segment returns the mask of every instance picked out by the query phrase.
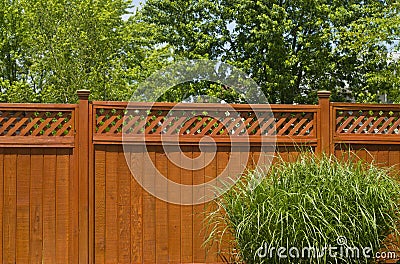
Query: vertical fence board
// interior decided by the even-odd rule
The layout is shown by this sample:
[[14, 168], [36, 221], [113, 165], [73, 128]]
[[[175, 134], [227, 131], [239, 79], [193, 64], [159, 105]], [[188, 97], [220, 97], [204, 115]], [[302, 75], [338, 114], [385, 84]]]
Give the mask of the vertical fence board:
[[240, 155], [240, 163], [243, 169], [242, 170], [243, 172], [247, 170], [247, 169], [251, 169], [253, 163], [252, 158], [253, 160], [252, 153], [252, 148], [250, 147], [247, 152], [243, 150], [241, 150]]
[[143, 193], [144, 191], [137, 181], [136, 178], [140, 181], [142, 180], [143, 172], [144, 168], [143, 163], [143, 156], [144, 148], [142, 147], [131, 148], [130, 157], [131, 167], [135, 169], [135, 178], [131, 175], [131, 179], [130, 183], [131, 189], [131, 248], [131, 263], [142, 263], [143, 257]]
[[375, 158], [374, 154], [375, 156], [374, 150], [369, 147], [368, 149], [367, 147], [366, 153], [367, 151], [366, 155], [367, 153], [366, 158], [366, 162], [369, 163], [375, 162]]
[[79, 263], [79, 254], [75, 253], [79, 251], [79, 195], [76, 195], [79, 191], [78, 158], [79, 160], [77, 148], [68, 150], [69, 158], [69, 197], [70, 209], [69, 224], [70, 228], [69, 233], [70, 234], [69, 241], [70, 244], [68, 249], [69, 251], [69, 259], [70, 263]]
[[331, 137], [330, 139], [331, 133], [331, 121], [330, 123], [331, 116], [330, 109], [331, 111], [330, 102], [330, 97], [331, 91], [318, 91], [318, 96], [319, 110], [317, 119], [318, 125], [318, 130], [317, 134], [319, 142], [318, 148], [317, 149], [317, 153], [321, 153], [330, 154], [331, 149]]
[[278, 147], [278, 150], [279, 156], [282, 160], [286, 162], [287, 161], [289, 161], [289, 155], [287, 146], [282, 146], [284, 147]]
[[79, 99], [77, 125], [77, 133], [76, 140], [78, 144], [77, 152], [76, 153], [78, 157], [78, 165], [77, 172], [79, 176], [79, 182], [78, 186], [79, 200], [78, 209], [79, 237], [78, 258], [80, 263], [88, 263], [92, 256], [89, 257], [92, 249], [92, 245], [89, 245], [91, 234], [89, 236], [89, 222], [91, 223], [93, 219], [89, 219], [89, 207], [90, 199], [89, 192], [90, 166], [89, 161], [91, 160], [89, 151], [90, 139], [89, 133], [93, 132], [88, 130], [91, 127], [89, 118], [93, 116], [90, 110], [88, 99], [90, 92], [89, 90], [78, 90], [77, 93]]
[[[170, 217], [167, 208], [167, 203], [159, 199], [156, 199], [156, 212], [155, 210], [156, 218], [156, 263], [167, 263], [169, 259], [168, 258], [168, 241], [167, 237], [168, 233], [168, 218]], [[163, 148], [159, 146], [156, 150], [155, 166], [157, 167], [159, 174], [163, 177], [167, 178], [168, 176], [167, 158], [165, 153], [163, 153]], [[168, 184], [162, 184], [161, 177], [156, 177], [156, 193], [162, 197], [167, 195], [168, 189]]]
[[[240, 179], [242, 168], [242, 162], [241, 157], [242, 147], [233, 147], [230, 152], [227, 148], [223, 153], [227, 153], [223, 157], [219, 165], [220, 172], [225, 167], [228, 174], [229, 178], [236, 180]], [[232, 262], [235, 260], [230, 258], [233, 251], [233, 244], [232, 246], [233, 237], [227, 228], [222, 235], [223, 239], [221, 245], [220, 251], [222, 256]], [[246, 164], [246, 160], [244, 157], [243, 163]]]
[[93, 105], [89, 103], [88, 112], [88, 146], [88, 205], [88, 237], [89, 235], [88, 242], [88, 264], [94, 263], [95, 255], [95, 226], [94, 222], [95, 218], [94, 212], [95, 206], [95, 182], [94, 153], [94, 144], [92, 144], [93, 140], [93, 128], [94, 122], [92, 121], [96, 118], [96, 114], [93, 111]]
[[69, 249], [69, 214], [70, 210], [69, 203], [69, 195], [77, 195], [77, 193], [69, 194], [69, 172], [70, 168], [69, 157], [69, 149], [57, 149], [56, 180], [56, 195], [55, 199], [56, 207], [56, 259], [58, 263], [67, 263], [69, 260], [68, 247]]
[[338, 160], [341, 160], [345, 158], [344, 156], [344, 152], [346, 151], [343, 150], [341, 145], [338, 145], [335, 149], [335, 150], [333, 154]]
[[56, 233], [55, 222], [56, 218], [55, 214], [56, 210], [55, 202], [56, 192], [55, 184], [56, 176], [56, 149], [51, 148], [51, 149], [46, 150], [46, 156], [44, 160], [44, 164], [43, 187], [43, 263], [56, 263], [56, 254], [55, 250], [56, 238]]
[[5, 209], [3, 205], [4, 205], [4, 172], [4, 149], [0, 147], [0, 237], [0, 263], [3, 263], [3, 252], [4, 254], [3, 247], [3, 238], [5, 234], [4, 235], [3, 223], [4, 211]]
[[399, 156], [400, 151], [399, 146], [390, 146], [389, 157], [388, 165], [394, 169], [394, 171], [398, 172], [400, 168], [400, 154]]
[[[203, 227], [203, 222], [205, 214], [204, 215], [205, 204], [193, 205], [193, 254], [194, 254], [193, 258], [193, 262], [198, 263], [204, 263], [206, 254], [205, 249], [202, 245], [205, 240], [205, 231]], [[193, 154], [193, 164], [194, 168], [193, 175], [193, 185], [199, 185], [205, 182], [204, 168], [205, 160], [204, 153], [200, 157], [200, 150], [194, 147]], [[194, 193], [194, 195], [201, 197], [205, 196], [204, 190], [202, 189], [200, 194]], [[200, 167], [202, 169], [196, 169]]]
[[364, 161], [365, 163], [367, 153], [366, 152], [365, 148], [362, 147], [364, 146], [359, 146], [361, 147], [357, 149], [356, 154], [360, 160]]
[[25, 148], [17, 149], [17, 164], [21, 164], [17, 166], [17, 202], [16, 243], [16, 261], [22, 263], [28, 263], [30, 258], [29, 259], [30, 237], [30, 199], [29, 195], [30, 191], [30, 177], [31, 173], [30, 150]]
[[297, 158], [298, 158], [299, 154], [301, 151], [301, 149], [299, 149], [296, 147], [292, 147], [289, 151], [289, 155], [288, 160], [291, 162], [296, 162]]
[[[259, 148], [251, 147], [250, 147], [248, 156], [248, 160], [246, 165], [246, 169], [251, 170], [253, 170], [255, 166], [256, 163], [254, 155], [254, 151], [258, 149]], [[242, 155], [244, 155], [243, 153]], [[242, 161], [242, 158], [241, 159]]]
[[378, 165], [384, 167], [389, 165], [389, 153], [388, 146], [383, 145], [379, 145], [381, 146], [378, 146], [377, 157], [376, 159], [378, 163]]
[[262, 165], [260, 149], [258, 148], [253, 147], [252, 149], [251, 158], [251, 165], [249, 169], [256, 169], [257, 165]]
[[[107, 133], [111, 140], [96, 145], [96, 130], [89, 123], [96, 125], [96, 110], [88, 105], [86, 90], [80, 93], [81, 104], [73, 106], [80, 118], [75, 120], [75, 112], [71, 116], [72, 124], [67, 138], [59, 134], [44, 139], [42, 134], [15, 137], [20, 148], [16, 149], [1, 134], [0, 141], [7, 146], [0, 147], [0, 233], [3, 237], [0, 241], [0, 262], [9, 263], [79, 263], [88, 263], [94, 257], [96, 263], [198, 263], [223, 261], [224, 251], [229, 250], [228, 235], [219, 248], [215, 244], [207, 251], [201, 246], [206, 237], [203, 220], [206, 214], [214, 209], [214, 204], [186, 206], [168, 204], [149, 194], [131, 177], [118, 137], [118, 127], [112, 127]], [[399, 169], [400, 149], [392, 129], [369, 131], [372, 139], [369, 143], [367, 133], [356, 131], [362, 125], [352, 124], [352, 128], [345, 124], [342, 131], [335, 132], [336, 120], [336, 108], [345, 113], [338, 113], [339, 119], [356, 114], [354, 106], [347, 105], [329, 104], [329, 93], [319, 93], [320, 104], [312, 110], [314, 114], [314, 126], [310, 138], [312, 142], [307, 142], [317, 153], [333, 151], [338, 158], [348, 159], [348, 149], [367, 162], [375, 161], [380, 166], [394, 166]], [[250, 160], [246, 160], [246, 153], [240, 150], [239, 157], [233, 156], [229, 147], [219, 146], [216, 156], [208, 166], [199, 170], [186, 170], [175, 165], [169, 161], [161, 146], [154, 144], [144, 145], [128, 154], [128, 160], [135, 167], [138, 178], [144, 177], [144, 184], [153, 188], [160, 194], [168, 192], [169, 186], [164, 186], [149, 176], [154, 175], [153, 167], [157, 167], [163, 176], [178, 183], [189, 184], [200, 184], [216, 177], [224, 171], [230, 159], [233, 163], [228, 169], [230, 176], [234, 176], [242, 170], [237, 164], [253, 169], [259, 159], [261, 165], [268, 163], [270, 157], [255, 147], [251, 148]], [[305, 141], [296, 141], [296, 135], [292, 134], [293, 142], [279, 140], [277, 151], [285, 161], [293, 162], [299, 154], [299, 147]], [[196, 145], [188, 142], [181, 149], [189, 159], [197, 157], [200, 153]], [[201, 165], [213, 153], [205, 153], [201, 160], [193, 160], [191, 165]], [[383, 116], [393, 106], [384, 106]], [[150, 161], [145, 161], [146, 152], [150, 153]], [[110, 118], [106, 123], [114, 126]], [[371, 106], [375, 111], [381, 107]], [[89, 167], [95, 163], [94, 171]], [[11, 132], [17, 129], [11, 125]], [[167, 193], [172, 196], [181, 194]], [[178, 156], [182, 153], [171, 153]], [[110, 107], [110, 102], [104, 105]], [[217, 144], [224, 142], [217, 140]]]
[[43, 218], [42, 210], [43, 200], [43, 194], [42, 190], [43, 186], [43, 149], [32, 149], [31, 154], [31, 164], [30, 195], [30, 258], [31, 262], [36, 263], [40, 263], [42, 259], [42, 250]]
[[[168, 249], [168, 253], [171, 263], [180, 263], [181, 261], [181, 212], [180, 205], [168, 203], [168, 210], [169, 214], [168, 221], [168, 242], [169, 246]], [[181, 181], [181, 170], [173, 161], [177, 162], [179, 165], [180, 159], [180, 152], [172, 152], [169, 153], [171, 160], [169, 160], [167, 165], [168, 169], [168, 179], [175, 183], [179, 184]], [[168, 194], [171, 199], [174, 198], [179, 201], [180, 199], [180, 192], [169, 192]]]
[[105, 249], [105, 263], [118, 263], [118, 210], [117, 206], [118, 192], [118, 177], [117, 172], [118, 162], [118, 157], [117, 146], [112, 145], [107, 147], [106, 158], [107, 165], [106, 166], [106, 225], [105, 242], [106, 240]]
[[4, 151], [4, 205], [3, 228], [3, 262], [8, 263], [15, 263], [16, 251], [16, 196], [16, 188], [17, 156], [13, 150], [8, 149]]
[[105, 228], [106, 230], [105, 221], [106, 214], [105, 193], [105, 186], [106, 172], [105, 174], [106, 166], [106, 152], [104, 146], [96, 146], [95, 151], [95, 263], [105, 263]]
[[242, 149], [239, 147], [235, 147], [230, 150], [233, 150], [229, 152], [229, 158], [227, 166], [227, 170], [229, 178], [236, 179], [237, 179], [240, 177], [241, 167], [242, 169], [241, 157], [241, 153]]
[[251, 162], [252, 156], [251, 149], [249, 149], [249, 152], [243, 151], [245, 150], [240, 150], [240, 152], [239, 161], [241, 165], [240, 168], [240, 177], [245, 176], [246, 172], [251, 168], [252, 160]]
[[[218, 178], [221, 174], [227, 172], [225, 171], [230, 169], [226, 167], [230, 158], [230, 148], [228, 147], [222, 147], [218, 149], [217, 158], [217, 176]], [[221, 229], [219, 229], [219, 235], [218, 240], [222, 237], [221, 244], [218, 245], [218, 252], [220, 260], [220, 261], [226, 258], [229, 260], [229, 256], [226, 253], [230, 251], [230, 246], [225, 239], [228, 237], [226, 233]], [[216, 185], [219, 186], [219, 184]]]
[[[152, 195], [145, 191], [143, 193], [143, 258], [143, 263], [156, 263], [156, 230], [155, 226], [156, 222], [155, 215], [155, 199]], [[145, 159], [143, 173], [143, 182], [144, 186], [154, 187], [155, 182], [149, 177], [155, 173], [153, 167], [155, 163], [155, 153], [154, 148], [149, 148], [147, 149], [150, 160], [145, 157], [143, 158]]]
[[118, 175], [118, 228], [119, 226], [118, 235], [118, 241], [119, 263], [131, 263], [130, 255], [131, 241], [131, 226], [130, 222], [131, 208], [131, 187], [130, 189], [131, 178], [128, 166], [127, 168], [124, 152], [119, 147], [118, 158], [118, 167], [117, 171]]
[[[184, 205], [186, 206], [181, 206], [181, 263], [189, 263], [193, 262], [193, 206], [189, 205]], [[182, 184], [191, 185], [193, 182], [193, 174], [191, 170], [181, 169], [181, 180]], [[182, 151], [183, 155], [184, 155], [190, 159], [192, 158], [192, 146], [182, 146]], [[188, 195], [183, 193], [182, 193], [182, 195]]]
[[[205, 177], [205, 181], [208, 182], [214, 180], [217, 176], [217, 153], [214, 153], [210, 151], [206, 152], [205, 153], [205, 160], [211, 160], [211, 161], [204, 169]], [[216, 242], [214, 241], [210, 241], [206, 246], [206, 261], [204, 262], [209, 262], [213, 263], [218, 261], [218, 246]], [[210, 213], [216, 209], [216, 205], [212, 202], [209, 202], [209, 203], [205, 205], [205, 209], [206, 213]], [[211, 232], [211, 228], [212, 228], [211, 222], [207, 221], [205, 222], [206, 228], [206, 235], [207, 235]]]

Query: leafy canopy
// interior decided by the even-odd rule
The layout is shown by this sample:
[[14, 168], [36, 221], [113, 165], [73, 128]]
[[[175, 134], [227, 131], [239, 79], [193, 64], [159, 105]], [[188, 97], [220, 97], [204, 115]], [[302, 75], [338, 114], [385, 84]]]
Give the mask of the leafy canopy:
[[[378, 93], [388, 92], [395, 101], [398, 81], [395, 72], [399, 65], [390, 59], [389, 44], [399, 37], [399, 3], [391, 0], [350, 1], [328, 0], [300, 0], [296, 1], [274, 0], [255, 1], [241, 0], [220, 0], [216, 1], [204, 0], [148, 0], [141, 12], [144, 21], [152, 24], [162, 32], [157, 40], [161, 43], [167, 43], [173, 47], [176, 54], [186, 58], [195, 58], [218, 59], [232, 64], [247, 72], [261, 87], [272, 103], [297, 103], [316, 102], [316, 90], [327, 89], [333, 91], [333, 100], [355, 99], [359, 101], [376, 101]], [[226, 96], [227, 101], [231, 101], [230, 95], [219, 93], [217, 88], [211, 86], [207, 93], [213, 95]]]
[[76, 90], [81, 89], [91, 89], [91, 99], [100, 100], [127, 100], [131, 91], [138, 82], [163, 65], [163, 54], [169, 51], [165, 49], [155, 48], [153, 38], [155, 30], [144, 23], [138, 22], [133, 19], [124, 20], [123, 15], [129, 14], [130, 0], [75, 0], [71, 1], [57, 0], [15, 0], [0, 2], [0, 25], [2, 29], [0, 37], [0, 88], [2, 92], [0, 100], [10, 102], [58, 102], [63, 103], [77, 101]]

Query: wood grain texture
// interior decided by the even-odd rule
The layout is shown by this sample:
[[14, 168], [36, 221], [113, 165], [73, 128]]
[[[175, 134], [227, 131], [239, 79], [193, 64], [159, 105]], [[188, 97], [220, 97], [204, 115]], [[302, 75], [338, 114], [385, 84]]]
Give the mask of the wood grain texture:
[[[43, 167], [44, 162], [43, 149], [31, 149], [31, 166], [30, 189], [30, 255], [29, 257], [32, 263], [40, 263], [42, 260], [42, 251], [43, 217], [43, 176], [44, 172]], [[67, 207], [63, 215], [64, 219], [68, 214], [68, 209]]]
[[56, 192], [56, 171], [57, 149], [47, 149], [45, 152], [46, 154], [43, 165], [44, 172], [43, 179], [43, 263], [56, 263], [56, 249], [54, 245], [56, 245], [56, 206], [55, 202]]
[[4, 255], [3, 247], [3, 243], [4, 231], [3, 227], [4, 207], [4, 202], [3, 200], [5, 196], [4, 195], [4, 149], [0, 147], [0, 237], [0, 263], [3, 263], [3, 253]]
[[[71, 214], [69, 202], [70, 150], [66, 149], [58, 150], [54, 148], [47, 149], [39, 148], [17, 148], [1, 150], [6, 154], [1, 155], [2, 175], [10, 175], [9, 179], [5, 178], [3, 192], [12, 189], [14, 194], [9, 197], [4, 193], [2, 201], [9, 204], [10, 213], [3, 209], [2, 229], [6, 229], [8, 233], [3, 233], [3, 238], [1, 242], [6, 244], [2, 248], [2, 259], [6, 262], [28, 263], [45, 263], [68, 262], [71, 254], [69, 249], [71, 236], [69, 225]], [[60, 227], [60, 223], [66, 224]], [[56, 180], [59, 181], [57, 187]]]
[[106, 199], [105, 195], [106, 189], [105, 190], [106, 172], [106, 150], [104, 146], [96, 146], [95, 151], [95, 223], [95, 263], [105, 263], [105, 233], [106, 225], [105, 221], [106, 215]]
[[[169, 243], [168, 252], [169, 258], [172, 263], [181, 263], [181, 249], [182, 245], [181, 236], [181, 206], [176, 204], [168, 203], [168, 210], [169, 214], [168, 221], [168, 245]], [[175, 183], [181, 183], [181, 171], [178, 166], [180, 162], [180, 152], [169, 152], [170, 158], [167, 165], [168, 169], [168, 179], [173, 182], [169, 184], [172, 185]], [[168, 197], [175, 200], [180, 201], [180, 192], [174, 192], [168, 191]], [[174, 164], [173, 160], [174, 161], [178, 164]], [[169, 191], [172, 187], [170, 185]]]
[[[118, 263], [131, 263], [131, 217], [130, 219], [131, 213], [131, 178], [129, 169], [126, 162], [124, 153], [121, 146], [118, 150], [118, 166], [117, 170], [118, 178], [118, 202], [117, 200], [118, 208]], [[128, 156], [129, 160], [130, 158], [129, 154]]]
[[[198, 263], [205, 263], [206, 253], [205, 248], [202, 246], [206, 239], [205, 230], [203, 224], [204, 219], [205, 215], [205, 206], [203, 202], [202, 204], [194, 205], [193, 208], [193, 262]], [[193, 173], [193, 185], [199, 185], [205, 183], [205, 154], [200, 155], [200, 151], [197, 147], [193, 147], [193, 164], [194, 168]], [[196, 192], [193, 193], [194, 197], [204, 198], [205, 194], [204, 189], [200, 189], [200, 193]]]
[[30, 171], [31, 167], [30, 156], [30, 150], [24, 148], [22, 149], [17, 149], [17, 164], [24, 164], [24, 166], [17, 166], [17, 223], [16, 246], [16, 258], [17, 262], [29, 262], [30, 231], [29, 226], [30, 219], [29, 215], [30, 207], [30, 199], [29, 195], [30, 191]]
[[[143, 250], [142, 254], [144, 263], [156, 263], [156, 198], [147, 192], [145, 190], [143, 193]], [[154, 178], [150, 177], [155, 175], [154, 165], [156, 160], [156, 156], [154, 147], [149, 147], [147, 150], [148, 157], [144, 159], [143, 166], [144, 164], [143, 175], [143, 185], [148, 188], [154, 190], [155, 183]], [[143, 154], [146, 155], [146, 153]]]
[[[181, 208], [181, 263], [193, 263], [193, 206], [189, 205], [182, 205]], [[192, 165], [188, 164], [188, 169], [181, 168], [181, 183], [187, 185], [193, 185], [193, 172], [190, 170]], [[193, 157], [192, 151], [192, 147], [188, 146], [184, 146], [186, 147], [182, 147], [182, 154], [190, 159]], [[190, 194], [181, 192], [181, 199], [184, 200], [183, 196], [187, 196]]]
[[17, 224], [16, 237], [16, 258], [17, 262], [24, 263], [28, 263], [30, 259], [30, 223], [30, 188], [31, 164], [30, 149], [23, 148], [16, 150], [17, 154], [17, 164], [24, 164], [24, 166], [17, 166], [17, 219], [16, 226]]
[[78, 90], [77, 93], [79, 98], [78, 111], [76, 140], [78, 144], [78, 148], [76, 150], [78, 166], [77, 168], [78, 178], [78, 194], [79, 192], [78, 217], [79, 229], [78, 234], [79, 238], [78, 249], [78, 258], [80, 263], [89, 263], [89, 256], [92, 245], [89, 248], [89, 238], [91, 234], [89, 236], [89, 223], [93, 219], [89, 219], [89, 181], [90, 177], [89, 172], [90, 172], [89, 168], [90, 164], [89, 151], [90, 140], [89, 133], [92, 133], [89, 131], [91, 120], [88, 119], [93, 115], [90, 111], [91, 107], [89, 107], [88, 96], [87, 91], [82, 91]]
[[106, 158], [107, 162], [106, 169], [106, 178], [105, 182], [106, 186], [106, 211], [105, 220], [106, 218], [105, 227], [105, 263], [118, 263], [118, 216], [118, 173], [117, 175], [118, 167], [118, 146], [107, 146]]
[[[56, 180], [55, 184], [56, 192], [55, 202], [56, 210], [56, 261], [66, 263], [70, 260], [70, 255], [68, 254], [70, 233], [69, 218], [70, 207], [69, 204], [70, 199], [69, 198], [69, 173], [70, 167], [69, 158], [70, 158], [68, 149], [57, 149]], [[70, 195], [76, 195], [76, 193]]]
[[17, 155], [14, 150], [10, 149], [5, 149], [4, 152], [4, 198], [3, 233], [3, 263], [16, 263], [16, 212], [17, 172]]
[[[68, 249], [69, 259], [71, 263], [79, 263], [79, 254], [75, 254], [79, 251], [79, 195], [75, 195], [79, 192], [79, 175], [78, 173], [79, 169], [78, 154], [77, 147], [73, 149], [68, 149], [69, 159], [69, 197], [70, 209], [69, 224], [70, 228], [69, 235], [70, 233], [69, 241], [69, 245]], [[75, 141], [76, 146], [79, 144]]]
[[136, 173], [134, 176], [130, 174], [131, 178], [130, 184], [131, 188], [131, 214], [130, 218], [131, 224], [131, 263], [142, 263], [143, 259], [143, 200], [144, 192], [142, 188], [139, 183], [143, 180], [143, 173], [144, 169], [143, 159], [145, 147], [134, 147], [130, 152], [130, 164], [132, 168], [135, 168], [133, 172]]
[[[218, 261], [223, 261], [225, 258], [229, 260], [230, 259], [229, 255], [231, 248], [229, 241], [229, 234], [225, 232], [223, 228], [221, 227], [218, 231], [218, 238], [222, 242], [218, 244]], [[229, 176], [229, 167], [227, 167], [230, 157], [230, 148], [226, 147], [220, 147], [219, 149], [218, 147], [217, 160], [217, 177], [222, 177], [220, 176], [224, 173], [228, 173]], [[217, 187], [221, 185], [217, 183]]]
[[389, 156], [388, 165], [393, 168], [393, 173], [397, 174], [397, 173], [400, 169], [400, 146], [391, 146], [389, 149]]
[[[88, 174], [88, 233], [88, 263], [94, 263], [95, 261], [95, 211], [95, 181], [94, 152], [93, 135], [94, 134], [90, 132], [93, 131], [93, 119], [96, 117], [93, 113], [93, 108], [92, 104], [89, 104], [88, 113]], [[71, 240], [71, 248], [73, 242]], [[73, 229], [72, 224], [70, 229]], [[78, 262], [79, 260], [73, 260]]]
[[[217, 160], [218, 158], [216, 153], [210, 149], [205, 152], [205, 160], [212, 160], [204, 169], [204, 176], [206, 182], [210, 182], [217, 177]], [[205, 263], [214, 263], [218, 261], [218, 243], [212, 240], [210, 244], [205, 245], [206, 253], [206, 258]], [[205, 214], [209, 213], [216, 209], [216, 205], [211, 201], [205, 205]], [[209, 224], [206, 220], [205, 225], [205, 235], [208, 236], [211, 231], [210, 228], [212, 227], [207, 225]], [[216, 185], [210, 184], [212, 188]]]
[[[168, 263], [169, 259], [168, 254], [168, 250], [169, 246], [168, 241], [168, 218], [173, 216], [169, 214], [167, 204], [166, 202], [160, 199], [156, 199], [156, 212], [155, 210], [156, 218], [156, 263]], [[159, 177], [156, 177], [155, 185], [156, 189], [156, 195], [162, 197], [167, 197], [168, 191], [168, 184], [160, 177], [168, 178], [168, 161], [166, 155], [163, 151], [161, 146], [156, 149], [155, 158], [155, 165], [158, 169]]]

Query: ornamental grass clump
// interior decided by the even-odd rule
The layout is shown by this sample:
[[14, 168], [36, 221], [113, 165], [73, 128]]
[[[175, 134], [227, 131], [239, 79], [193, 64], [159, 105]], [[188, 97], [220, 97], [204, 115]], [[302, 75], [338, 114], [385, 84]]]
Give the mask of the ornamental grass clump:
[[[281, 160], [273, 165], [268, 171], [257, 169], [247, 173], [242, 180], [217, 200], [217, 208], [208, 215], [212, 228], [209, 240], [229, 236], [233, 241], [238, 260], [247, 263], [373, 263], [376, 252], [392, 250], [396, 247], [391, 241], [398, 239], [400, 218], [400, 187], [398, 181], [389, 175], [389, 170], [385, 169], [350, 158], [346, 160], [339, 160], [332, 156], [317, 157], [309, 153], [301, 153], [296, 162], [285, 162]], [[264, 177], [259, 185], [251, 184], [261, 177]]]

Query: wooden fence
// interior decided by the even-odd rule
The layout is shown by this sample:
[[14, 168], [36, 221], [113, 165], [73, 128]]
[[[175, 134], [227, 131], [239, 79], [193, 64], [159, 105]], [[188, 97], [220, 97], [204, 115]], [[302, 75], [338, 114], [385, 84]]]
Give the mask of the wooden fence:
[[[400, 105], [386, 105], [333, 103], [329, 101], [329, 92], [319, 92], [319, 105], [271, 105], [274, 118], [262, 115], [268, 112], [266, 106], [233, 105], [189, 104], [179, 105], [164, 103], [155, 103], [148, 112], [149, 104], [142, 103], [132, 104], [117, 102], [88, 102], [88, 91], [79, 91], [79, 103], [75, 105], [43, 104], [0, 104], [0, 235], [0, 262], [7, 263], [214, 263], [222, 261], [220, 254], [224, 247], [219, 248], [215, 245], [207, 251], [202, 245], [206, 235], [203, 221], [205, 213], [212, 208], [212, 204], [180, 205], [165, 202], [152, 196], [141, 187], [136, 179], [141, 179], [144, 183], [157, 186], [157, 182], [146, 182], [144, 175], [153, 173], [152, 163], [162, 175], [172, 181], [189, 185], [200, 184], [214, 179], [226, 169], [232, 174], [237, 173], [237, 168], [227, 166], [229, 161], [251, 168], [260, 160], [265, 163], [269, 157], [264, 154], [259, 142], [271, 135], [276, 139], [277, 151], [286, 159], [290, 160], [298, 154], [298, 146], [309, 146], [318, 153], [325, 152], [341, 156], [349, 147], [362, 158], [368, 161], [374, 159], [381, 164], [399, 166], [400, 160]], [[181, 168], [168, 158], [180, 156], [180, 151], [186, 156], [193, 159], [193, 168], [209, 159], [209, 163], [200, 169]], [[199, 143], [205, 135], [216, 141], [217, 149], [215, 156], [207, 152], [201, 157]], [[166, 153], [160, 143], [177, 137], [182, 150]], [[231, 141], [242, 142], [245, 133], [249, 136], [250, 150], [231, 149]], [[122, 134], [125, 141], [135, 148], [122, 148]], [[134, 166], [137, 173], [135, 180], [132, 176], [128, 166]], [[189, 112], [197, 117], [187, 119], [180, 118]], [[225, 119], [209, 118], [224, 112]], [[145, 157], [147, 153], [152, 164], [146, 163]], [[168, 192], [161, 187], [160, 192]], [[173, 196], [177, 193], [166, 193]]]

